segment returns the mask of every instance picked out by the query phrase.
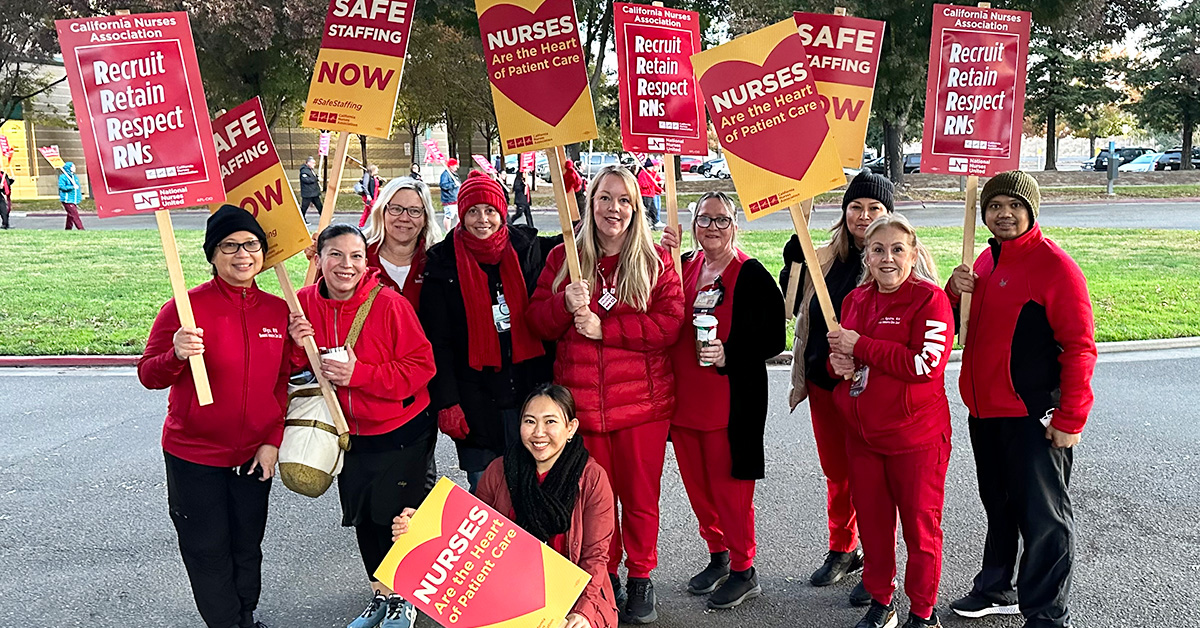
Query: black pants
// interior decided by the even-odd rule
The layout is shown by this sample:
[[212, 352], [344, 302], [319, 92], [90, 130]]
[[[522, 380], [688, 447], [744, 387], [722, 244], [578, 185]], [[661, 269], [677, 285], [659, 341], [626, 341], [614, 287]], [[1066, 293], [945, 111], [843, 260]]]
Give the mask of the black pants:
[[0, 194], [0, 226], [4, 229], [10, 229], [11, 198], [10, 196]]
[[[1028, 626], [1069, 626], [1068, 598], [1072, 581], [1072, 565], [1074, 554], [1073, 513], [1068, 490], [1073, 458], [1073, 449], [1054, 449], [1046, 438], [1040, 415], [1012, 418], [969, 419], [969, 430], [976, 463], [980, 495], [987, 516], [988, 524], [981, 570], [974, 579], [973, 592], [996, 602], [1012, 604], [1017, 599]], [[1019, 539], [1023, 544], [1018, 569]]]
[[531, 205], [527, 204], [517, 203], [515, 206], [515, 211], [509, 220], [509, 224], [516, 224], [517, 219], [523, 215], [525, 216], [527, 225], [534, 226]]
[[201, 465], [186, 461], [164, 452], [170, 516], [177, 531], [180, 549], [200, 615], [209, 628], [249, 627], [253, 625], [253, 614], [258, 604], [261, 588], [262, 543], [267, 519], [270, 482], [263, 482], [254, 477], [238, 475], [230, 468]]
[[315, 207], [319, 219], [322, 208], [322, 203], [320, 197], [303, 197], [301, 201], [300, 208], [302, 218], [306, 218], [307, 208], [311, 205]]

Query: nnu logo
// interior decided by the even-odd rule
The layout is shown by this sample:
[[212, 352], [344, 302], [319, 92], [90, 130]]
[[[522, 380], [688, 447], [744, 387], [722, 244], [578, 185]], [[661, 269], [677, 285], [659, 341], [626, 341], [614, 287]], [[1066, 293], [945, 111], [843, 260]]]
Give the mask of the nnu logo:
[[152, 190], [145, 192], [137, 192], [133, 194], [134, 205], [134, 209], [138, 211], [156, 210], [161, 207], [159, 196], [157, 191]]

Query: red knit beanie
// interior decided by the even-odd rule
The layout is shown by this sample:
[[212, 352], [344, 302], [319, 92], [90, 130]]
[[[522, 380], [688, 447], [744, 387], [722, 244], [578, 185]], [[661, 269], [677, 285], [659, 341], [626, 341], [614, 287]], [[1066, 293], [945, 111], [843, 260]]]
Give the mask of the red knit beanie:
[[503, 220], [507, 221], [507, 197], [497, 181], [477, 170], [472, 170], [466, 180], [460, 185], [457, 202], [460, 222], [470, 208], [478, 204], [489, 204], [499, 211]]

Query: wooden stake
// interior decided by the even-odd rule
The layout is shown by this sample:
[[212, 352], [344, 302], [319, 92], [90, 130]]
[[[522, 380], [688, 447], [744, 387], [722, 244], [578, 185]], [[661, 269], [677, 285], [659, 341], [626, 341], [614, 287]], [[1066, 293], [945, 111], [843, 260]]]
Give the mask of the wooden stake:
[[[303, 346], [312, 371], [318, 382], [322, 395], [339, 435], [339, 445], [345, 452], [350, 449], [349, 428], [331, 383], [324, 376], [321, 370], [319, 350], [312, 336], [307, 336], [304, 341]], [[302, 309], [284, 264], [280, 263], [274, 266], [277, 278], [290, 311], [294, 313], [303, 313]]]
[[[962, 263], [969, 267], [973, 266], [975, 255], [976, 208], [978, 196], [978, 176], [968, 176], [966, 180], [966, 196], [964, 210], [964, 221], [962, 255]], [[969, 315], [972, 294], [963, 292], [960, 299], [960, 325], [958, 333], [959, 344], [965, 347], [966, 343]]]
[[[195, 320], [182, 270], [177, 244], [170, 215], [167, 210], [157, 210], [155, 215], [166, 262], [173, 294], [181, 325], [185, 327], [196, 327]], [[213, 400], [205, 365], [202, 354], [190, 356], [188, 360], [199, 405], [203, 406], [211, 404]]]
[[559, 153], [560, 146], [553, 150], [548, 150], [547, 154], [556, 204], [563, 236], [569, 275], [571, 282], [577, 282], [582, 278], [574, 231], [567, 202], [562, 166]]
[[[332, 221], [348, 150], [350, 133], [341, 130], [335, 152], [331, 182], [327, 187], [318, 225], [317, 234], [323, 231]], [[315, 258], [310, 263], [306, 275], [304, 285], [310, 285], [315, 281], [317, 268]]]
[[[786, 318], [791, 321], [794, 317], [795, 304], [799, 294], [799, 283], [803, 267], [799, 262], [792, 262], [789, 274], [789, 280], [785, 297]], [[808, 233], [808, 224], [813, 206], [813, 199], [807, 199], [800, 204], [799, 209], [802, 221], [797, 221], [795, 212], [791, 208], [794, 223], [798, 236], [801, 232]], [[821, 282], [824, 283], [822, 275]], [[811, 243], [811, 236], [808, 237]], [[819, 269], [819, 265], [814, 268]]]
[[[664, 162], [665, 184], [664, 195], [666, 200], [667, 218], [667, 224], [672, 231], [676, 231], [680, 224], [676, 189], [675, 172], [675, 166], [676, 154], [663, 154]], [[671, 251], [677, 273], [682, 277], [681, 258], [681, 247], [676, 247]], [[680, 231], [680, 245], [682, 245], [682, 235]]]
[[[578, 206], [574, 193], [565, 193], [566, 202], [570, 217], [573, 222], [581, 219], [580, 214], [580, 209]], [[564, 147], [560, 146], [553, 148], [559, 162], [565, 166], [566, 160]], [[531, 173], [531, 176], [536, 176], [535, 173]]]
[[[839, 330], [840, 328], [824, 278], [814, 245], [812, 241], [804, 211], [800, 203], [789, 207], [796, 232], [804, 254], [805, 263], [810, 270], [809, 274], [813, 281], [818, 299], [827, 327], [831, 331]], [[810, 205], [813, 201], [809, 199], [803, 202]], [[794, 306], [794, 296], [792, 300]]]

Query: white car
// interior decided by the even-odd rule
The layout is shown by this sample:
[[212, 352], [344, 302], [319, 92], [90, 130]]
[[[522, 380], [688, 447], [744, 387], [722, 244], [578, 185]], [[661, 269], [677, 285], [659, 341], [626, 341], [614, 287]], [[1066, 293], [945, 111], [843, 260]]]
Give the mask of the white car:
[[1117, 171], [1126, 172], [1151, 172], [1155, 170], [1155, 163], [1162, 153], [1147, 153], [1140, 156], [1128, 163], [1119, 166]]
[[728, 168], [728, 164], [726, 160], [722, 160], [715, 164], [710, 172], [710, 177], [721, 179], [729, 179], [731, 176]]

